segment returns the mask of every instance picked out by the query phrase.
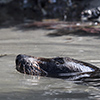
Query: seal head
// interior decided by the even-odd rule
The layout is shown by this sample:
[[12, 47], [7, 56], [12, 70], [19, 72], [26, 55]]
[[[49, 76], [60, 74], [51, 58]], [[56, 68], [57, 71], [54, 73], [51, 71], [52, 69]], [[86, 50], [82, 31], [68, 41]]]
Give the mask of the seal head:
[[80, 61], [67, 57], [63, 58], [63, 57], [50, 58], [46, 58], [36, 57], [24, 55], [21, 54], [17, 56], [16, 59], [16, 67], [17, 71], [18, 71], [25, 74], [34, 75], [45, 76], [49, 77], [64, 78], [74, 78], [74, 80], [77, 76], [77, 78], [94, 77], [96, 72], [100, 69], [99, 68], [95, 66], [85, 62]]

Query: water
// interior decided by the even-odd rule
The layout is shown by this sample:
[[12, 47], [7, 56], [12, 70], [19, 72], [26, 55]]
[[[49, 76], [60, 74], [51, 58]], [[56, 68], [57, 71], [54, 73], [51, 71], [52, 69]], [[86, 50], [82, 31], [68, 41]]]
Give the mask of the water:
[[99, 47], [100, 40], [96, 37], [70, 36], [72, 35], [57, 37], [49, 37], [47, 36], [48, 32], [52, 32], [50, 30], [48, 31], [40, 29], [41, 30], [26, 30], [28, 31], [22, 30], [16, 30], [16, 28], [9, 28], [5, 29], [1, 29], [0, 32], [0, 54], [2, 55], [0, 58], [0, 99], [3, 100], [41, 100], [90, 100], [99, 100], [100, 96], [100, 91], [99, 87], [96, 87], [92, 86], [92, 81], [90, 85], [82, 84], [78, 84], [75, 82], [61, 79], [53, 78], [42, 77], [36, 76], [24, 75], [16, 71], [15, 66], [15, 60], [16, 56], [20, 53], [25, 54], [36, 56], [44, 57], [67, 56], [71, 57], [88, 62], [97, 65], [95, 66], [100, 66], [100, 55], [99, 57], [100, 51], [99, 52], [100, 45]]

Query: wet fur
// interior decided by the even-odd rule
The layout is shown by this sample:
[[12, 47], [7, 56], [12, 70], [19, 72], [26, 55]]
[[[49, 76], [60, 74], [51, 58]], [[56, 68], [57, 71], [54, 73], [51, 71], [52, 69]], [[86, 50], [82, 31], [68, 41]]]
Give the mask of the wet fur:
[[80, 79], [82, 80], [87, 78], [91, 78], [100, 77], [99, 73], [100, 71], [100, 69], [97, 67], [91, 64], [81, 61], [76, 60], [68, 57], [64, 57], [63, 59], [63, 57], [49, 58], [43, 58], [30, 56], [19, 54], [16, 58], [16, 67], [17, 71], [18, 71], [25, 74], [34, 75], [44, 76], [48, 77], [63, 78], [73, 80], [80, 80]]

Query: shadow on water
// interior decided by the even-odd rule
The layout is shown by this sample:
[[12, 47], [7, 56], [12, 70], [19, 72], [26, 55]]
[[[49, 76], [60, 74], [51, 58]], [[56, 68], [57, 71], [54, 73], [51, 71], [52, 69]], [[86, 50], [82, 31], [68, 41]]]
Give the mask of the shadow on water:
[[70, 31], [71, 30], [65, 29], [62, 29], [58, 30], [54, 31], [56, 32], [48, 33], [47, 36], [52, 37], [61, 36], [65, 35], [69, 35], [82, 36], [91, 36], [89, 37], [93, 36], [92, 37], [94, 36], [99, 38], [98, 39], [100, 38], [100, 33], [93, 33], [87, 32], [81, 29], [77, 30], [74, 30], [74, 29]]
[[[76, 25], [76, 28], [72, 28], [72, 27], [57, 29], [53, 29], [53, 32], [47, 34], [46, 36], [51, 37], [56, 37], [66, 35], [80, 36], [81, 36], [85, 37], [83, 36], [93, 37], [93, 36], [97, 38], [95, 39], [100, 39], [100, 29], [99, 31], [95, 29], [97, 28], [94, 26], [93, 25], [91, 29], [91, 26], [85, 27], [80, 27], [82, 26], [78, 27]], [[17, 28], [25, 31], [32, 30], [40, 29], [47, 30], [52, 30], [52, 29], [49, 29], [47, 25], [46, 27], [44, 26], [39, 27], [34, 25], [33, 25], [30, 27], [24, 27], [23, 25], [20, 27]], [[86, 29], [86, 30], [83, 29], [87, 28]], [[88, 30], [89, 28], [89, 32]], [[73, 25], [73, 22], [72, 23]]]
[[87, 36], [91, 37], [95, 36], [97, 38], [95, 39], [100, 39], [100, 29], [98, 28], [99, 26], [100, 25], [96, 26], [80, 26], [82, 25], [78, 26], [73, 24], [76, 24], [72, 22], [71, 21], [70, 24], [74, 25], [75, 26], [73, 27], [72, 27], [68, 24], [70, 23], [69, 22], [63, 22], [64, 24], [65, 25], [69, 27], [66, 27], [58, 29], [54, 28], [56, 29], [49, 28], [53, 26], [57, 27], [57, 25], [62, 25], [60, 24], [64, 25], [62, 23], [58, 21], [59, 22], [50, 23], [52, 22], [40, 22], [32, 20], [25, 20], [27, 21], [22, 22], [24, 21], [15, 22], [17, 21], [13, 22], [8, 22], [6, 25], [6, 23], [2, 25], [1, 26], [0, 28], [5, 28], [16, 27], [15, 31], [18, 30], [27, 31], [40, 29], [47, 30], [53, 30], [53, 32], [47, 34], [46, 36], [51, 37], [56, 37], [65, 35], [69, 35], [82, 36]]

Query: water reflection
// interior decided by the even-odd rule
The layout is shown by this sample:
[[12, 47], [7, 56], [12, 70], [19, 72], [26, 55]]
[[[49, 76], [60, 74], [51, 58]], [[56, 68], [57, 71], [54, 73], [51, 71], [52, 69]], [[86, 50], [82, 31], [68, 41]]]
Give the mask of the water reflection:
[[[13, 93], [12, 92], [10, 93], [16, 96], [13, 97], [12, 95], [10, 98], [11, 100], [15, 98], [15, 99], [18, 98], [22, 100], [26, 100], [27, 98], [31, 100], [35, 99], [36, 100], [40, 100], [38, 99], [45, 100], [67, 100], [65, 99], [70, 100], [97, 100], [95, 99], [99, 100], [100, 96], [99, 97], [100, 93], [99, 91], [100, 91], [98, 87], [88, 86], [85, 84], [76, 84], [75, 82], [71, 81], [64, 80], [60, 79], [58, 79], [36, 76], [23, 75], [23, 77], [20, 81], [22, 88], [23, 86], [23, 91], [20, 92], [16, 91]], [[9, 93], [8, 91], [7, 96]]]
[[29, 86], [33, 85], [31, 86], [38, 85], [39, 85], [39, 82], [40, 76], [29, 76], [32, 78], [26, 78], [26, 75], [24, 75], [24, 79], [22, 80], [22, 84], [27, 85], [31, 85]]

